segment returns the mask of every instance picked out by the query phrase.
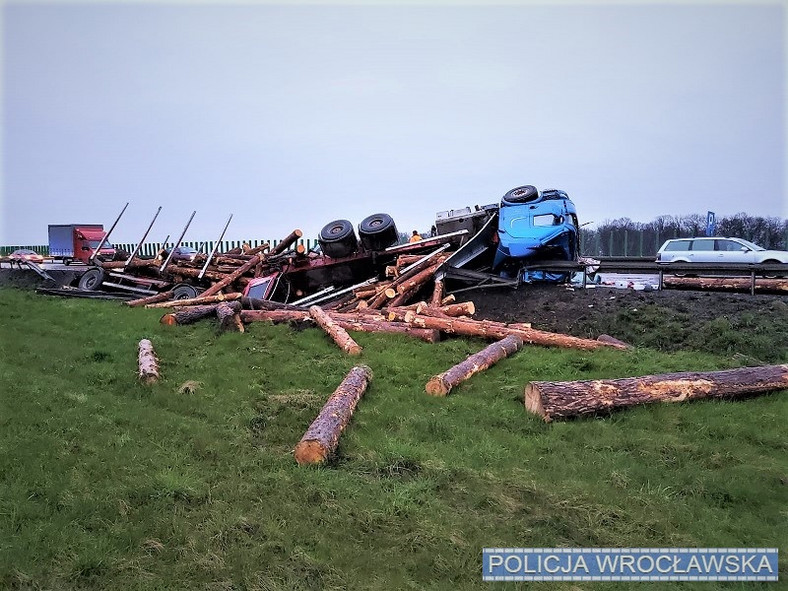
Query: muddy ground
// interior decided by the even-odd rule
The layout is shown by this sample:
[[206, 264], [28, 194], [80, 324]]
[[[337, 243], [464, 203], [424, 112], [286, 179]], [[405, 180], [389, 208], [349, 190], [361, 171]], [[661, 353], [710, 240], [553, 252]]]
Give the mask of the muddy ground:
[[[641, 291], [600, 286], [584, 289], [552, 284], [523, 285], [517, 290], [509, 288], [491, 288], [467, 291], [458, 295], [458, 301], [472, 300], [477, 307], [476, 317], [506, 322], [530, 322], [534, 328], [594, 339], [604, 333], [638, 346], [670, 351], [685, 349], [735, 355], [749, 362], [788, 362], [788, 295], [774, 295], [681, 290]], [[49, 284], [30, 271], [13, 270], [0, 268], [0, 285], [32, 289]], [[76, 275], [70, 271], [53, 273], [59, 281], [71, 282]]]
[[570, 288], [563, 285], [526, 285], [517, 290], [506, 288], [492, 288], [466, 292], [461, 299], [471, 299], [476, 305], [477, 317], [507, 322], [532, 322], [532, 328], [594, 338], [604, 332], [638, 346], [647, 346], [668, 351], [686, 349], [735, 354], [759, 360], [788, 360], [788, 295], [774, 295], [681, 290], [643, 291], [598, 287], [590, 289]]

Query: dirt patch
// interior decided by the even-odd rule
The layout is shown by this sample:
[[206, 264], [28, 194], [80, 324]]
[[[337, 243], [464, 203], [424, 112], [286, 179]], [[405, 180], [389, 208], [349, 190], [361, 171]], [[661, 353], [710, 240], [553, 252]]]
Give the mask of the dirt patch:
[[517, 290], [494, 288], [467, 292], [460, 299], [471, 299], [477, 307], [476, 317], [506, 322], [531, 322], [536, 329], [594, 338], [605, 333], [638, 346], [647, 346], [669, 351], [683, 348], [744, 355], [755, 359], [788, 360], [788, 296], [675, 290], [643, 291], [598, 287], [591, 289], [569, 288], [563, 285], [526, 285]]

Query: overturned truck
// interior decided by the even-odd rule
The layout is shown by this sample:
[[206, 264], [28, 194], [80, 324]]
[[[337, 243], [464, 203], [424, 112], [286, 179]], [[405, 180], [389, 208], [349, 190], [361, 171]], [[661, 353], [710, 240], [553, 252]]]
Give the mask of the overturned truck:
[[460, 281], [496, 284], [510, 284], [525, 281], [563, 281], [568, 273], [529, 269], [540, 263], [560, 261], [579, 262], [579, 225], [575, 206], [565, 191], [554, 189], [540, 191], [532, 185], [524, 185], [508, 191], [498, 203], [439, 212], [436, 217], [435, 229], [437, 236], [463, 229], [468, 231], [469, 237], [462, 245], [443, 265], [442, 276]]

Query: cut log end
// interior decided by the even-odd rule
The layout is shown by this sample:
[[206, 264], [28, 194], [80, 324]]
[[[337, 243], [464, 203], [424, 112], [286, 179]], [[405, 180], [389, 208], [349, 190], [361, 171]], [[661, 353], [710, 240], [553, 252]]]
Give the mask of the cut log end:
[[327, 459], [330, 451], [324, 447], [318, 440], [302, 440], [297, 445], [294, 452], [296, 462], [300, 465], [317, 464], [324, 463]]
[[434, 396], [447, 396], [451, 389], [451, 387], [446, 384], [440, 375], [431, 378], [427, 383], [425, 389], [427, 394]]
[[161, 317], [160, 322], [161, 324], [166, 325], [176, 325], [177, 323], [176, 319], [175, 314], [171, 313], [170, 314], [166, 314]]
[[542, 418], [545, 422], [549, 422], [552, 420], [547, 414], [544, 409], [540, 392], [536, 383], [532, 382], [528, 384], [527, 383], [524, 394], [524, 399], [526, 410]]

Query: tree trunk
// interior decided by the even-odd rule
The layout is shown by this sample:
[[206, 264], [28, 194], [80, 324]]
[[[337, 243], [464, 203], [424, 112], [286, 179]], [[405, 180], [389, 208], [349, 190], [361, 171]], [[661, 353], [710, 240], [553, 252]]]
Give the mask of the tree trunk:
[[531, 382], [525, 387], [524, 398], [526, 409], [540, 416], [546, 421], [585, 414], [610, 411], [617, 408], [655, 402], [678, 402], [700, 398], [723, 398], [736, 397], [784, 389], [788, 389], [788, 365], [771, 365], [773, 366], [746, 367], [728, 370], [705, 372], [685, 372], [617, 379], [556, 382]]
[[251, 256], [259, 254], [270, 248], [270, 243], [265, 243], [250, 249], [245, 253], [247, 256]]
[[[200, 273], [200, 269], [187, 267], [180, 265], [171, 265], [165, 270], [165, 274], [197, 279]], [[208, 269], [202, 278], [214, 281], [219, 281], [225, 278], [227, 275]]]
[[275, 323], [279, 323], [295, 321], [302, 321], [311, 318], [307, 310], [279, 309], [277, 310], [242, 310], [240, 314], [241, 320], [245, 322], [264, 321], [269, 321]]
[[205, 297], [216, 294], [222, 289], [229, 285], [254, 267], [261, 260], [259, 256], [256, 255], [235, 271], [207, 289], [203, 292], [202, 296]]
[[445, 292], [445, 288], [443, 280], [435, 280], [434, 285], [433, 293], [429, 304], [433, 307], [440, 307]]
[[567, 335], [523, 328], [512, 328], [505, 324], [486, 321], [479, 321], [470, 319], [450, 318], [440, 318], [417, 315], [406, 320], [416, 326], [441, 330], [446, 333], [487, 338], [499, 340], [511, 334], [519, 336], [526, 343], [547, 346], [553, 346], [586, 350], [593, 350], [605, 347], [610, 347], [622, 349], [626, 347], [615, 344], [580, 338]]
[[466, 360], [444, 372], [431, 378], [426, 385], [425, 389], [428, 394], [436, 396], [446, 396], [452, 388], [467, 380], [475, 374], [487, 369], [502, 359], [520, 350], [523, 346], [523, 341], [519, 336], [511, 335], [501, 340], [470, 356]]
[[275, 256], [284, 252], [290, 248], [298, 239], [302, 237], [303, 233], [300, 229], [297, 229], [292, 232], [272, 249], [269, 256]]
[[240, 319], [241, 304], [237, 301], [233, 301], [231, 302], [223, 302], [216, 305], [215, 310], [216, 315], [219, 320], [220, 325], [223, 330], [237, 330], [240, 332], [244, 332], [243, 325]]
[[422, 340], [429, 343], [434, 343], [440, 341], [440, 332], [435, 330], [415, 328], [402, 323], [390, 322], [381, 320], [377, 321], [347, 320], [335, 319], [336, 323], [347, 331], [399, 334], [405, 334]]
[[[673, 277], [665, 276], [663, 280], [664, 287], [699, 289], [719, 290], [726, 291], [750, 291], [752, 283], [750, 278], [719, 277], [715, 278]], [[765, 291], [788, 292], [788, 279], [776, 279], [756, 278], [755, 287], [757, 291]]]
[[156, 382], [159, 378], [159, 364], [153, 348], [152, 342], [148, 339], [144, 339], [139, 342], [138, 349], [138, 354], [139, 378], [145, 385], [150, 385]]
[[171, 325], [181, 325], [190, 324], [202, 319], [216, 314], [216, 306], [219, 304], [207, 304], [209, 305], [191, 306], [183, 308], [173, 313], [166, 314], [160, 318], [160, 324]]
[[334, 453], [338, 445], [340, 436], [342, 432], [348, 424], [357, 405], [372, 378], [372, 372], [369, 367], [362, 365], [353, 368], [347, 375], [331, 396], [295, 448], [294, 456], [299, 465], [321, 463], [327, 460], [330, 454]]
[[347, 331], [335, 323], [330, 316], [318, 306], [314, 305], [309, 308], [309, 314], [315, 321], [334, 341], [342, 350], [351, 355], [359, 355], [363, 349], [351, 338]]
[[153, 304], [158, 302], [162, 302], [170, 299], [173, 295], [173, 291], [172, 290], [164, 292], [154, 295], [142, 298], [126, 301], [126, 305], [132, 307], [136, 307]]
[[219, 294], [212, 296], [199, 296], [195, 298], [176, 300], [171, 300], [163, 302], [146, 304], [146, 308], [158, 309], [159, 308], [170, 308], [185, 307], [213, 303], [217, 303], [225, 301], [231, 301], [240, 299], [242, 295], [240, 292], [225, 294]]

